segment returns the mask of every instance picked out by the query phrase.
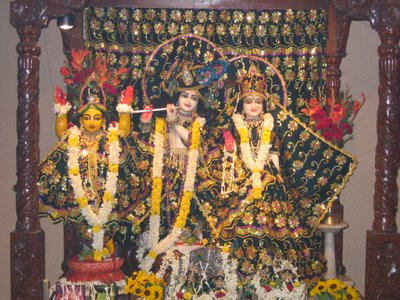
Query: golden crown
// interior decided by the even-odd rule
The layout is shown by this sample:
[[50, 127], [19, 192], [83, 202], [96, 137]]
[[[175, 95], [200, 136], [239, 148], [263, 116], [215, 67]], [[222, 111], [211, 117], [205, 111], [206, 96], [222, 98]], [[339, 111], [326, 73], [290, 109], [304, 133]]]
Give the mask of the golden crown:
[[266, 82], [265, 77], [256, 66], [257, 65], [251, 64], [246, 74], [245, 72], [239, 75], [238, 82], [239, 83], [240, 95], [239, 100], [251, 95], [255, 95], [259, 96], [265, 100], [267, 99], [267, 89], [266, 91], [267, 86]]

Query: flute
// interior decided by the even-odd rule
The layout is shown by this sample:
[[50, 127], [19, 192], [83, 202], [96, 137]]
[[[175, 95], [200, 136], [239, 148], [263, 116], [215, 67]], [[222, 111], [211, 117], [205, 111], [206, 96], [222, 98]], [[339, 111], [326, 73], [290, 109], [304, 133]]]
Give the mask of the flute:
[[137, 110], [132, 112], [133, 114], [140, 113], [149, 112], [154, 111], [152, 112], [161, 111], [165, 111], [168, 109], [166, 108], [157, 108], [155, 109], [149, 109]]

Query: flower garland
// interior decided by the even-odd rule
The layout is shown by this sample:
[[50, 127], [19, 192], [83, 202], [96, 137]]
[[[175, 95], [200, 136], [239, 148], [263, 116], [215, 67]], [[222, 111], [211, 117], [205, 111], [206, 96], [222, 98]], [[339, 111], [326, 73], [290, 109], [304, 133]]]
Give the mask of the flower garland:
[[247, 168], [252, 172], [251, 176], [252, 180], [252, 188], [251, 196], [255, 199], [259, 199], [262, 197], [261, 192], [262, 192], [261, 173], [260, 173], [269, 157], [269, 151], [271, 147], [271, 134], [273, 127], [274, 120], [271, 114], [268, 113], [263, 115], [263, 125], [260, 139], [261, 143], [256, 160], [253, 159], [251, 152], [249, 141], [249, 134], [248, 130], [245, 125], [243, 118], [241, 114], [236, 113], [233, 116], [234, 125], [238, 132], [240, 137], [240, 147], [242, 155], [242, 158]]
[[169, 281], [168, 285], [165, 287], [164, 292], [165, 299], [176, 299], [176, 295], [179, 291], [184, 283], [184, 280], [182, 280], [182, 274], [186, 274], [188, 270], [189, 263], [189, 259], [188, 255], [184, 254], [178, 258], [174, 250], [171, 249], [166, 251], [166, 252], [159, 270], [156, 275], [159, 278], [163, 278], [167, 271], [170, 270]]
[[92, 228], [93, 234], [93, 239], [92, 246], [95, 251], [94, 258], [97, 261], [101, 261], [108, 253], [107, 249], [103, 247], [104, 243], [104, 227], [113, 208], [116, 202], [115, 196], [118, 177], [120, 159], [119, 130], [118, 125], [114, 126], [109, 126], [107, 134], [107, 138], [109, 153], [109, 158], [107, 174], [104, 191], [103, 200], [97, 215], [89, 203], [89, 199], [86, 197], [87, 193], [82, 184], [82, 180], [79, 165], [79, 159], [81, 152], [80, 143], [79, 141], [81, 133], [78, 127], [74, 126], [70, 129], [70, 134], [68, 138], [68, 144], [67, 148], [68, 158], [67, 162], [69, 175], [75, 198], [81, 210], [81, 213]]
[[230, 256], [230, 253], [226, 251], [222, 251], [221, 253], [223, 260], [223, 268], [225, 272], [225, 280], [227, 292], [227, 295], [222, 298], [233, 299], [237, 299], [237, 289], [239, 282], [238, 284], [237, 265], [237, 260]]
[[183, 191], [179, 212], [174, 225], [170, 234], [159, 242], [159, 236], [160, 218], [161, 208], [160, 208], [162, 192], [162, 179], [163, 161], [165, 137], [165, 120], [158, 118], [156, 119], [154, 141], [154, 154], [152, 172], [152, 182], [153, 186], [151, 196], [150, 235], [150, 250], [147, 256], [141, 259], [139, 256], [140, 264], [140, 268], [146, 271], [149, 271], [157, 255], [164, 252], [172, 247], [181, 234], [184, 227], [190, 210], [191, 200], [193, 196], [195, 177], [198, 161], [201, 130], [205, 122], [204, 118], [197, 117], [192, 125], [190, 145], [189, 149], [187, 169], [185, 173], [186, 177], [184, 182]]
[[260, 285], [261, 278], [258, 274], [253, 277], [252, 283], [254, 287], [256, 295], [257, 295], [258, 299], [273, 300], [277, 299], [298, 300], [303, 300], [307, 299], [307, 291], [305, 283], [301, 283], [298, 281], [294, 282], [294, 284], [289, 287], [285, 284], [283, 284], [279, 287], [269, 288], [267, 289]]

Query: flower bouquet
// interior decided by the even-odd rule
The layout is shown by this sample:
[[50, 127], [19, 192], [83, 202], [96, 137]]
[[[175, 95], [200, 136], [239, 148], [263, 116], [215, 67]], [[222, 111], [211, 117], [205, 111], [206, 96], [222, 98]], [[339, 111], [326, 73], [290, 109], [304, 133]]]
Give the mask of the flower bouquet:
[[346, 142], [352, 139], [354, 120], [365, 101], [365, 95], [362, 93], [362, 100], [355, 100], [351, 94], [348, 87], [347, 87], [345, 92], [340, 93], [339, 97], [330, 98], [326, 99], [322, 98], [312, 98], [306, 103], [307, 108], [303, 109], [302, 111], [309, 119], [308, 123], [310, 124], [311, 128], [322, 135], [327, 140], [341, 147], [343, 147]]
[[149, 273], [139, 270], [141, 271], [134, 272], [131, 277], [128, 278], [125, 287], [125, 294], [131, 294], [143, 299], [150, 300], [163, 299], [163, 291], [165, 284], [163, 279], [159, 278], [153, 273]]
[[309, 296], [313, 297], [318, 300], [333, 300], [337, 299], [341, 300], [360, 299], [360, 295], [357, 289], [353, 287], [346, 284], [340, 280], [336, 278], [332, 279], [326, 280], [321, 280], [313, 287], [309, 293]]
[[[86, 83], [89, 77], [95, 74], [97, 77], [97, 81], [100, 87], [111, 97], [116, 96], [119, 91], [118, 88], [121, 84], [121, 81], [127, 78], [129, 70], [125, 68], [121, 68], [115, 69], [111, 67], [107, 58], [105, 55], [97, 54], [97, 58], [93, 58], [91, 51], [88, 49], [79, 49], [81, 50], [71, 49], [71, 58], [60, 70], [61, 75], [64, 77], [64, 82], [66, 85], [66, 91], [68, 95], [68, 99], [73, 102], [79, 101], [80, 95], [82, 88]], [[78, 107], [79, 103], [73, 103]]]

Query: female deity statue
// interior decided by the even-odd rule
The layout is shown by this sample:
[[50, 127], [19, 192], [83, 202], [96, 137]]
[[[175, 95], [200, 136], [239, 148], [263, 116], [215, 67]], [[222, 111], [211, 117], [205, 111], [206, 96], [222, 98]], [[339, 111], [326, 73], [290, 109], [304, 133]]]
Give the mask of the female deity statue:
[[[212, 235], [218, 244], [229, 246], [231, 254], [238, 262], [237, 272], [241, 299], [251, 299], [256, 296], [260, 299], [266, 299], [265, 291], [273, 288], [278, 282], [283, 283], [284, 290], [289, 293], [288, 287], [298, 286], [300, 294], [304, 292], [304, 285], [300, 284], [300, 280], [306, 279], [310, 280], [323, 274], [325, 261], [323, 256], [321, 235], [313, 229], [323, 217], [332, 202], [332, 195], [344, 186], [349, 170], [342, 166], [349, 166], [352, 161], [311, 132], [292, 115], [268, 95], [265, 74], [260, 71], [261, 59], [249, 57], [236, 59], [248, 62], [246, 71], [242, 69], [236, 73], [237, 108], [232, 117], [224, 127], [208, 138], [208, 153], [206, 163], [209, 173], [200, 172], [204, 180], [198, 185], [197, 193], [201, 204], [201, 210], [210, 225]], [[341, 166], [336, 170], [338, 160], [334, 160], [335, 155], [341, 155]]]
[[58, 88], [55, 95], [56, 106], [58, 113], [56, 124], [57, 134], [62, 138], [40, 164], [39, 179], [39, 215], [44, 216], [49, 216], [54, 223], [62, 221], [67, 223], [74, 222], [78, 224], [83, 238], [90, 249], [82, 255], [88, 255], [97, 262], [111, 256], [114, 246], [109, 242], [123, 220], [131, 224], [137, 222], [145, 213], [145, 208], [136, 201], [136, 196], [142, 188], [138, 179], [134, 174], [137, 174], [136, 165], [127, 149], [124, 137], [129, 133], [130, 123], [130, 118], [128, 114], [133, 97], [133, 88], [129, 87], [123, 92], [119, 106], [124, 126], [120, 128], [118, 122], [110, 122], [107, 129], [106, 117], [107, 113], [105, 91], [98, 85], [96, 74], [91, 74], [81, 91], [80, 102], [77, 112], [79, 116], [80, 127], [73, 125], [67, 128], [67, 113], [71, 106], [62, 91]]

